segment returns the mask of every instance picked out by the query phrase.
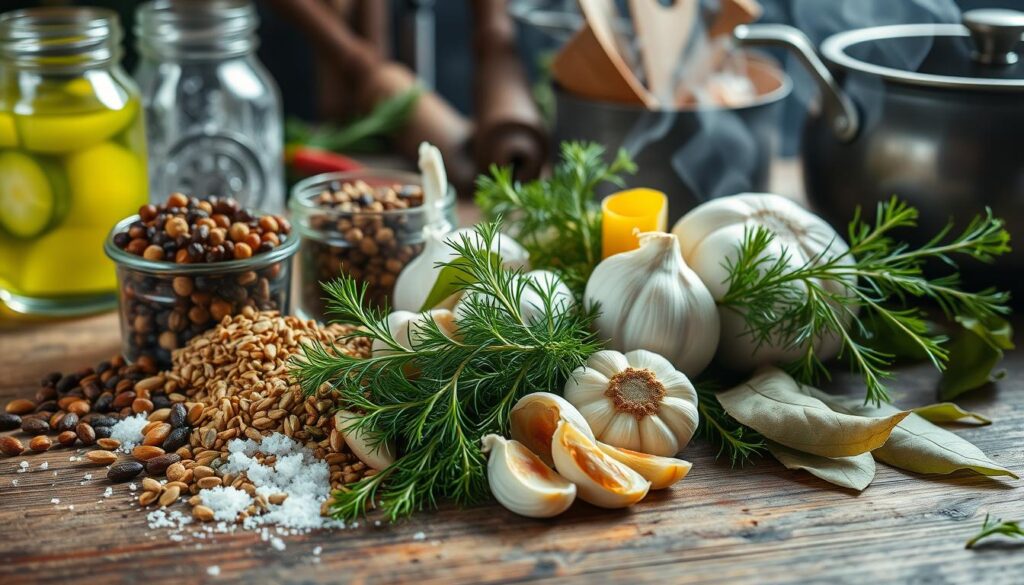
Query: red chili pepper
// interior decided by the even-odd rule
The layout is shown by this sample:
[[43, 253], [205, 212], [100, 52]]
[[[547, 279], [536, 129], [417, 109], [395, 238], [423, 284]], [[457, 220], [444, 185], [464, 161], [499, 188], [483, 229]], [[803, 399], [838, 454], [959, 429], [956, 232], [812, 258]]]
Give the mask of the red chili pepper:
[[352, 158], [326, 150], [300, 145], [287, 145], [285, 152], [286, 162], [296, 171], [304, 175], [313, 175], [328, 172], [337, 172], [357, 170], [363, 168], [362, 164]]

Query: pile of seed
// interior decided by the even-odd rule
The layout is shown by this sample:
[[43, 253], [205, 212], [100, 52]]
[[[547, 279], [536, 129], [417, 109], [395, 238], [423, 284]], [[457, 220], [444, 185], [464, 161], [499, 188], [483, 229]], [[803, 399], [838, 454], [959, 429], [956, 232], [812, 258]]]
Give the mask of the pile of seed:
[[407, 263], [422, 251], [424, 214], [406, 214], [401, 211], [422, 206], [424, 196], [420, 186], [399, 184], [372, 186], [362, 180], [335, 185], [311, 200], [318, 209], [310, 214], [307, 225], [321, 236], [303, 240], [301, 255], [303, 269], [314, 273], [303, 277], [303, 306], [318, 318], [323, 319], [323, 292], [318, 283], [331, 280], [344, 273], [367, 286], [367, 301], [382, 307], [390, 298], [398, 275]]

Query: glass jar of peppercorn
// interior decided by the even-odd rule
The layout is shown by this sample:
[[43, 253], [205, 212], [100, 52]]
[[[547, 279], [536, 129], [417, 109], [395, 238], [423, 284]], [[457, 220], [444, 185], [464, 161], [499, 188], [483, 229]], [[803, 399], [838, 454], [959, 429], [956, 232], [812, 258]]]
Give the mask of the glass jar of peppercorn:
[[124, 219], [115, 226], [105, 244], [105, 252], [116, 263], [120, 297], [119, 301], [123, 354], [133, 362], [147, 355], [163, 367], [171, 366], [171, 353], [193, 337], [211, 328], [225, 317], [239, 313], [246, 307], [287, 313], [289, 307], [290, 261], [298, 248], [299, 238], [292, 234], [290, 223], [284, 217], [250, 211], [240, 206], [234, 199], [213, 197], [204, 201], [175, 192], [162, 205], [142, 205], [138, 215]]
[[389, 305], [397, 277], [404, 267], [424, 249], [424, 228], [429, 227], [442, 234], [452, 231], [455, 224], [455, 193], [450, 187], [443, 200], [425, 206], [420, 175], [400, 171], [382, 170], [361, 170], [317, 175], [299, 182], [292, 189], [290, 212], [302, 240], [298, 263], [299, 285], [296, 313], [303, 317], [325, 321], [324, 293], [320, 284], [346, 274], [367, 287], [366, 301], [370, 306], [380, 308]]

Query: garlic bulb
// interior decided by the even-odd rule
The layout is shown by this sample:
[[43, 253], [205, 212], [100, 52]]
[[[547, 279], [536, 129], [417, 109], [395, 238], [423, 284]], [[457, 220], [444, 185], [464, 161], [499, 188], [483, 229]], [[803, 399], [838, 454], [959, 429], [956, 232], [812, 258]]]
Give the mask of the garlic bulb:
[[487, 469], [488, 481], [492, 494], [499, 503], [510, 511], [526, 517], [541, 518], [556, 516], [570, 507], [576, 497], [577, 487], [559, 475], [522, 444], [514, 440], [508, 440], [493, 433], [482, 438], [483, 451], [489, 454]]
[[604, 453], [595, 442], [574, 425], [563, 420], [559, 422], [554, 435], [551, 449], [556, 471], [565, 478], [576, 484], [579, 497], [591, 504], [605, 508], [619, 508], [631, 505], [642, 499], [650, 489], [650, 482], [635, 471]]
[[597, 439], [613, 446], [643, 453], [668, 457], [680, 452], [693, 436], [698, 424], [697, 393], [686, 375], [676, 370], [665, 358], [646, 350], [635, 350], [624, 355], [616, 351], [604, 350], [591, 355], [585, 366], [576, 369], [565, 384], [564, 396], [584, 416]]
[[[432, 289], [441, 271], [439, 264], [449, 262], [458, 257], [451, 247], [448, 242], [460, 242], [463, 235], [469, 236], [471, 242], [481, 247], [483, 243], [476, 231], [471, 228], [464, 228], [448, 234], [425, 227], [424, 232], [424, 247], [421, 253], [410, 261], [400, 273], [396, 281], [393, 296], [393, 310], [420, 311]], [[509, 236], [499, 233], [492, 243], [491, 251], [499, 255], [505, 268], [512, 269], [528, 269], [529, 253], [517, 242]]]
[[[388, 329], [394, 339], [403, 347], [410, 350], [417, 345], [422, 336], [427, 319], [431, 319], [437, 325], [440, 330], [451, 338], [457, 329], [452, 312], [445, 309], [436, 309], [423, 313], [416, 313], [408, 311], [396, 311], [389, 314], [387, 318]], [[376, 357], [397, 352], [382, 340], [374, 339], [372, 346], [372, 355]]]
[[360, 428], [353, 426], [359, 415], [347, 410], [340, 410], [334, 416], [335, 428], [341, 433], [348, 447], [358, 459], [373, 469], [383, 470], [395, 462], [394, 448], [390, 443], [384, 442], [374, 444], [364, 431]]
[[[728, 291], [728, 271], [725, 260], [736, 255], [747, 230], [761, 226], [770, 230], [776, 237], [766, 253], [777, 258], [785, 251], [789, 255], [790, 265], [796, 268], [817, 257], [831, 258], [848, 252], [848, 245], [836, 231], [822, 219], [787, 198], [772, 194], [747, 193], [713, 200], [694, 208], [676, 223], [672, 231], [678, 238], [685, 260], [707, 286], [716, 300], [722, 299]], [[728, 368], [748, 370], [760, 365], [793, 362], [806, 351], [806, 346], [786, 347], [780, 342], [759, 344], [746, 331], [744, 316], [729, 309], [721, 311], [722, 334], [718, 349], [719, 358]], [[837, 336], [831, 335], [815, 341], [815, 353], [822, 361], [834, 357], [840, 349], [841, 341]], [[846, 293], [846, 286], [836, 282], [822, 282], [822, 286], [831, 292], [841, 294]]]
[[604, 453], [635, 471], [651, 483], [650, 489], [655, 490], [664, 489], [676, 483], [685, 477], [693, 465], [684, 460], [647, 454], [619, 448], [599, 442], [598, 446]]
[[535, 392], [522, 397], [513, 407], [510, 413], [510, 434], [512, 438], [522, 443], [531, 451], [536, 454], [548, 465], [554, 464], [551, 454], [552, 438], [559, 422], [564, 420], [579, 428], [588, 438], [593, 440], [594, 436], [585, 418], [574, 406], [560, 396], [546, 392]]
[[[550, 307], [553, 315], [559, 315], [574, 309], [575, 301], [569, 288], [555, 273], [544, 270], [535, 270], [526, 273], [518, 278], [525, 279], [526, 283], [520, 298], [519, 309], [524, 321], [528, 324], [534, 324], [542, 320], [545, 314], [544, 296], [550, 296], [551, 303]], [[470, 292], [462, 296], [455, 305], [454, 310], [456, 320], [461, 319], [468, 310], [469, 299], [476, 298], [478, 293]]]
[[699, 278], [685, 263], [674, 235], [657, 232], [639, 234], [640, 245], [638, 249], [610, 256], [596, 267], [587, 283], [584, 297], [587, 304], [600, 303], [600, 313], [595, 322], [600, 337], [608, 339], [607, 348], [619, 351], [646, 349], [666, 357], [676, 368], [690, 376], [697, 376], [712, 359], [719, 336], [719, 318], [714, 299]]

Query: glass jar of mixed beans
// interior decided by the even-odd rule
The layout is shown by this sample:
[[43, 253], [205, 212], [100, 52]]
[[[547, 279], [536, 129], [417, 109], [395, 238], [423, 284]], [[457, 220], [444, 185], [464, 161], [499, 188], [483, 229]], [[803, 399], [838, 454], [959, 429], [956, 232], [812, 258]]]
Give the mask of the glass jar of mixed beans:
[[137, 215], [126, 218], [115, 226], [105, 244], [105, 252], [116, 264], [120, 298], [120, 317], [123, 355], [132, 363], [146, 355], [163, 368], [171, 366], [171, 353], [194, 337], [216, 325], [225, 317], [241, 313], [248, 308], [288, 313], [290, 292], [290, 260], [299, 247], [299, 238], [292, 233], [290, 223], [283, 217], [247, 210], [232, 199], [213, 198], [202, 201], [173, 193], [164, 205], [143, 205]]
[[452, 231], [455, 224], [455, 193], [451, 188], [432, 208], [424, 205], [420, 176], [412, 173], [384, 170], [362, 170], [350, 172], [321, 174], [299, 182], [293, 187], [290, 208], [296, 231], [302, 236], [298, 261], [298, 300], [295, 309], [300, 316], [325, 321], [325, 309], [321, 284], [344, 274], [367, 286], [366, 302], [375, 308], [389, 305], [397, 277], [404, 267], [423, 250], [425, 226], [444, 234]]

